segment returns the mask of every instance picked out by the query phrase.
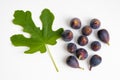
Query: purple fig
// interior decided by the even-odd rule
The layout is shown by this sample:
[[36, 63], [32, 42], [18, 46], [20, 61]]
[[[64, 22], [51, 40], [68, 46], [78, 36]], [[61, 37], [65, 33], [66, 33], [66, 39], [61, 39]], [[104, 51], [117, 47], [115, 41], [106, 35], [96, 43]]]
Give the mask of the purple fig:
[[81, 28], [81, 22], [79, 18], [73, 18], [70, 23], [70, 25], [73, 29], [77, 29]]
[[91, 20], [90, 24], [91, 28], [96, 29], [98, 29], [100, 27], [101, 23], [99, 20], [94, 18], [94, 19]]
[[61, 36], [64, 41], [71, 41], [73, 38], [73, 32], [70, 30], [65, 30], [62, 34]]
[[75, 52], [77, 48], [76, 44], [74, 43], [69, 43], [67, 46], [67, 48], [68, 52], [72, 53], [76, 53]]
[[87, 36], [85, 36], [81, 35], [81, 37], [80, 35], [77, 41], [80, 46], [84, 46], [88, 44], [88, 40]]
[[84, 48], [80, 48], [76, 50], [76, 56], [79, 60], [83, 60], [87, 58], [88, 57], [88, 53]]
[[85, 68], [80, 67], [78, 62], [76, 58], [74, 56], [70, 56], [68, 57], [67, 57], [66, 61], [67, 65], [68, 65], [73, 68], [78, 68], [83, 69]]
[[86, 25], [86, 26], [82, 28], [82, 34], [86, 36], [90, 35], [92, 32], [92, 28], [90, 26]]
[[91, 49], [94, 51], [98, 51], [101, 47], [101, 43], [98, 41], [93, 41], [91, 44]]
[[99, 39], [103, 42], [109, 45], [109, 41], [110, 39], [108, 31], [106, 29], [103, 29], [99, 30], [97, 34]]
[[93, 55], [90, 60], [89, 62], [90, 66], [89, 70], [93, 69], [91, 68], [97, 66], [102, 62], [102, 58], [98, 55]]

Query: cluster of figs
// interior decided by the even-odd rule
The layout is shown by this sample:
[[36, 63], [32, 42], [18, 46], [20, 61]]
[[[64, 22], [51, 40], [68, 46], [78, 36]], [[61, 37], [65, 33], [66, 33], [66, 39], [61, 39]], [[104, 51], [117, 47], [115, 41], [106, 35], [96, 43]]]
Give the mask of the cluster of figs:
[[[67, 51], [75, 55], [71, 55], [66, 58], [66, 61], [67, 65], [73, 68], [78, 68], [83, 69], [85, 68], [80, 67], [79, 63], [77, 59], [81, 60], [85, 60], [88, 56], [88, 54], [87, 50], [83, 48], [78, 48], [77, 50], [77, 47], [75, 43], [70, 42], [70, 43], [67, 44]], [[101, 25], [101, 24], [100, 20], [99, 20], [95, 18], [91, 20], [89, 25], [84, 26], [81, 30], [82, 35], [79, 36], [76, 42], [78, 45], [83, 46], [87, 45], [89, 41], [88, 36], [91, 34], [93, 29], [95, 30], [99, 28]], [[105, 29], [101, 29], [97, 31], [97, 34], [98, 38], [100, 41], [96, 41], [91, 42], [91, 46], [90, 44], [91, 50], [96, 51], [98, 51], [101, 47], [101, 45], [100, 40], [101, 42], [105, 43], [109, 45], [109, 41], [110, 39], [108, 31]], [[89, 70], [93, 69], [91, 68], [94, 67], [98, 65], [102, 62], [102, 60], [101, 56], [100, 56], [96, 54], [92, 55], [92, 56], [89, 61]], [[64, 30], [64, 32], [62, 34], [62, 39], [66, 42], [68, 42], [72, 40], [73, 38], [73, 32], [70, 30]], [[70, 23], [70, 27], [74, 29], [80, 29], [81, 27], [81, 20], [78, 18], [74, 18], [72, 19], [71, 19]]]

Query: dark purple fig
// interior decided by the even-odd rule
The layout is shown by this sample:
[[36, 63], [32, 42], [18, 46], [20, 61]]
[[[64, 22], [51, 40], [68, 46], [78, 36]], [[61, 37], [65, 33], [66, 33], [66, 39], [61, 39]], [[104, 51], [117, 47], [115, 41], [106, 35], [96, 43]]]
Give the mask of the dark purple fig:
[[88, 39], [87, 36], [80, 36], [77, 41], [80, 46], [84, 46], [88, 43]]
[[79, 65], [79, 62], [77, 60], [74, 56], [71, 56], [67, 57], [66, 61], [67, 65], [68, 65], [73, 68], [78, 68], [83, 69], [85, 68], [81, 68]]
[[71, 30], [65, 30], [62, 34], [62, 39], [65, 41], [71, 41], [73, 38], [73, 34]]
[[91, 27], [87, 25], [88, 26], [83, 27], [82, 30], [82, 34], [86, 36], [90, 35], [92, 32], [92, 28]]
[[73, 18], [70, 23], [70, 26], [74, 29], [79, 29], [81, 26], [81, 22], [79, 18]]
[[98, 19], [92, 19], [90, 23], [90, 26], [94, 29], [98, 29], [100, 27], [101, 23]]
[[97, 34], [99, 39], [103, 42], [109, 45], [109, 41], [110, 39], [108, 31], [106, 29], [103, 29], [99, 30]]
[[75, 52], [77, 48], [76, 44], [72, 43], [69, 43], [67, 46], [67, 48], [68, 52], [72, 53], [76, 53]]
[[101, 47], [101, 46], [100, 42], [96, 41], [93, 41], [91, 44], [91, 49], [94, 51], [98, 51]]
[[80, 48], [76, 50], [76, 55], [78, 59], [83, 60], [87, 58], [88, 57], [88, 53], [85, 49], [81, 48]]
[[102, 58], [98, 55], [93, 55], [90, 60], [89, 62], [90, 66], [89, 70], [93, 69], [91, 68], [97, 66], [102, 62]]

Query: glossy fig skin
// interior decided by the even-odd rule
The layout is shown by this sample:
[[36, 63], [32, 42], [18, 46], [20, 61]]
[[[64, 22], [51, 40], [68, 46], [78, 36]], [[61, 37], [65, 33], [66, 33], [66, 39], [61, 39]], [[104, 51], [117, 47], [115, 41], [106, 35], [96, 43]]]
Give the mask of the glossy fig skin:
[[92, 28], [90, 26], [86, 25], [86, 26], [82, 28], [82, 34], [86, 36], [90, 35], [92, 32]]
[[97, 66], [102, 62], [102, 58], [98, 55], [93, 55], [90, 60], [89, 62], [90, 66], [89, 70], [93, 69], [91, 68]]
[[77, 60], [74, 56], [68, 56], [66, 60], [67, 65], [68, 65], [73, 68], [79, 68], [79, 64]]
[[100, 20], [99, 20], [95, 18], [91, 20], [90, 23], [91, 28], [96, 29], [98, 29], [99, 28], [101, 24]]
[[81, 28], [81, 22], [79, 18], [73, 18], [70, 22], [70, 26], [74, 29], [78, 29]]
[[77, 48], [76, 44], [72, 43], [68, 43], [67, 48], [68, 52], [73, 53], [75, 53], [77, 49]]
[[79, 68], [83, 70], [85, 69], [81, 67], [80, 68], [79, 63], [75, 56], [68, 56], [66, 60], [67, 65], [73, 68]]
[[62, 34], [61, 36], [64, 41], [71, 41], [73, 38], [73, 32], [70, 30], [65, 30]]
[[88, 57], [88, 53], [84, 48], [80, 48], [76, 50], [76, 55], [79, 60], [84, 60]]
[[93, 51], [97, 51], [100, 50], [101, 46], [101, 43], [98, 41], [93, 41], [91, 44], [91, 48]]
[[79, 37], [77, 41], [80, 46], [84, 46], [88, 44], [88, 40], [87, 36], [82, 36], [84, 35], [80, 36]]
[[102, 29], [98, 31], [97, 34], [99, 39], [103, 42], [109, 45], [110, 36], [109, 35], [108, 31], [106, 29]]

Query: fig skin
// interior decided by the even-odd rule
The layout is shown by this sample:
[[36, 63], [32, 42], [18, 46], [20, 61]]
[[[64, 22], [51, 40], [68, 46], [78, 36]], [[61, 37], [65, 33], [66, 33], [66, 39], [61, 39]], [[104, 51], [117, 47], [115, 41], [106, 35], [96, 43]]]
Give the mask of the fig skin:
[[99, 39], [103, 42], [109, 45], [110, 36], [109, 35], [108, 31], [106, 29], [103, 29], [99, 30], [97, 34]]
[[81, 27], [81, 22], [79, 18], [73, 18], [70, 22], [70, 26], [74, 29], [80, 29]]
[[74, 54], [76, 52], [77, 48], [76, 44], [74, 43], [69, 43], [67, 46], [68, 53], [69, 52]]
[[90, 60], [89, 62], [90, 66], [89, 70], [91, 71], [92, 67], [96, 67], [97, 66], [102, 62], [102, 58], [98, 55], [93, 55]]
[[73, 32], [70, 30], [65, 30], [62, 34], [61, 36], [63, 40], [67, 42], [72, 40], [73, 38]]
[[87, 45], [89, 40], [88, 40], [87, 36], [81, 35], [80, 37], [79, 35], [77, 42], [80, 46], [84, 46]]
[[95, 18], [91, 20], [90, 24], [91, 28], [96, 29], [98, 29], [99, 28], [101, 24], [100, 20], [99, 20]]
[[89, 26], [87, 25], [83, 27], [82, 30], [82, 34], [86, 36], [89, 36], [92, 32], [92, 28]]
[[76, 50], [76, 57], [80, 60], [84, 60], [88, 57], [88, 53], [87, 50], [84, 49], [84, 48], [80, 48]]
[[91, 48], [93, 51], [97, 51], [101, 49], [101, 43], [98, 41], [93, 41], [91, 44]]
[[85, 69], [81, 67], [80, 68], [79, 63], [75, 56], [68, 56], [66, 60], [66, 64], [69, 66], [73, 68], [79, 68], [83, 70]]

